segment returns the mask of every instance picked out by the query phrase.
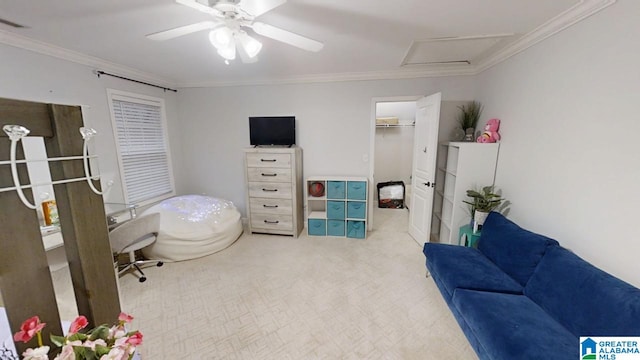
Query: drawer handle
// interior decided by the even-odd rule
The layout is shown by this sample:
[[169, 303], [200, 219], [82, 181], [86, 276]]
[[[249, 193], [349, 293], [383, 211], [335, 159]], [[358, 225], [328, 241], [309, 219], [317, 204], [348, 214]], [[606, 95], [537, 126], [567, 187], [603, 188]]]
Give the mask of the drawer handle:
[[279, 190], [277, 189], [268, 189], [262, 188], [263, 191], [268, 192], [276, 192]]
[[261, 175], [265, 177], [274, 177], [278, 175], [274, 173], [275, 174], [268, 174], [262, 173]]
[[278, 208], [278, 205], [269, 205], [263, 204], [263, 207], [266, 208]]
[[264, 223], [267, 224], [277, 224], [280, 222], [276, 220], [277, 221], [264, 220]]
[[261, 162], [275, 162], [278, 160], [274, 159], [261, 159]]

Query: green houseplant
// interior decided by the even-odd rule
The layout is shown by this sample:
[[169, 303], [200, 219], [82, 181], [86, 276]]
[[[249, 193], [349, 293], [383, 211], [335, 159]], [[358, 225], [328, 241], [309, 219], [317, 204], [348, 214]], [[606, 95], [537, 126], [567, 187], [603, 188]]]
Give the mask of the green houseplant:
[[471, 201], [462, 200], [465, 203], [470, 205], [472, 217], [474, 221], [474, 231], [478, 229], [479, 226], [482, 226], [489, 213], [500, 206], [504, 199], [500, 195], [495, 192], [494, 186], [486, 186], [479, 190], [467, 190], [467, 196], [473, 200]]
[[459, 114], [457, 119], [460, 127], [465, 131], [465, 141], [473, 141], [474, 139], [475, 131], [480, 115], [482, 111], [483, 107], [480, 102], [474, 101], [466, 105], [463, 105], [458, 107], [461, 111]]

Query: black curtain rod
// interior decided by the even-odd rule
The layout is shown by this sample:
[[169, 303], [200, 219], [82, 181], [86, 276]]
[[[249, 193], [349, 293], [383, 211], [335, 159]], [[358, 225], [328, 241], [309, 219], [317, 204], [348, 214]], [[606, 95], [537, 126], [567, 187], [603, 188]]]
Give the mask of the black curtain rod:
[[106, 75], [133, 82], [162, 89], [166, 92], [167, 90], [170, 91], [177, 92], [177, 90], [149, 83], [136, 80], [121, 76], [109, 73], [103, 72], [105, 71], [96, 70], [95, 73], [98, 77], [98, 78], [102, 75]]

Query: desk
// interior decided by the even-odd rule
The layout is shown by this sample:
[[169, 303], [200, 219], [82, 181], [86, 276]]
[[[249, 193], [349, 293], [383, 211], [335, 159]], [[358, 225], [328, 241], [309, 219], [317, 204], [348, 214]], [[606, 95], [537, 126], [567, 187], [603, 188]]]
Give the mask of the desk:
[[458, 245], [461, 245], [471, 247], [477, 247], [477, 243], [481, 235], [481, 231], [474, 233], [473, 228], [469, 225], [464, 225], [459, 229]]
[[110, 230], [115, 226], [118, 222], [117, 216], [129, 212], [130, 219], [136, 218], [136, 208], [139, 206], [136, 204], [114, 203], [104, 203], [108, 226]]

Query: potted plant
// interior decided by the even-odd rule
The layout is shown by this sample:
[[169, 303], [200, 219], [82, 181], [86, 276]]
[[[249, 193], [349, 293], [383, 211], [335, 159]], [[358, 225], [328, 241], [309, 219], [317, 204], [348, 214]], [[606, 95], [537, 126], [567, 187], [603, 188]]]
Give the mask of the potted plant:
[[494, 192], [494, 186], [486, 186], [479, 190], [467, 190], [467, 196], [473, 199], [469, 201], [464, 200], [463, 202], [471, 206], [471, 211], [474, 227], [474, 232], [481, 228], [489, 213], [498, 207], [504, 200], [500, 195]]
[[475, 137], [475, 131], [480, 115], [482, 111], [483, 107], [480, 102], [474, 101], [467, 105], [463, 105], [458, 107], [462, 112], [458, 115], [458, 122], [463, 131], [465, 131], [465, 141], [474, 141]]

